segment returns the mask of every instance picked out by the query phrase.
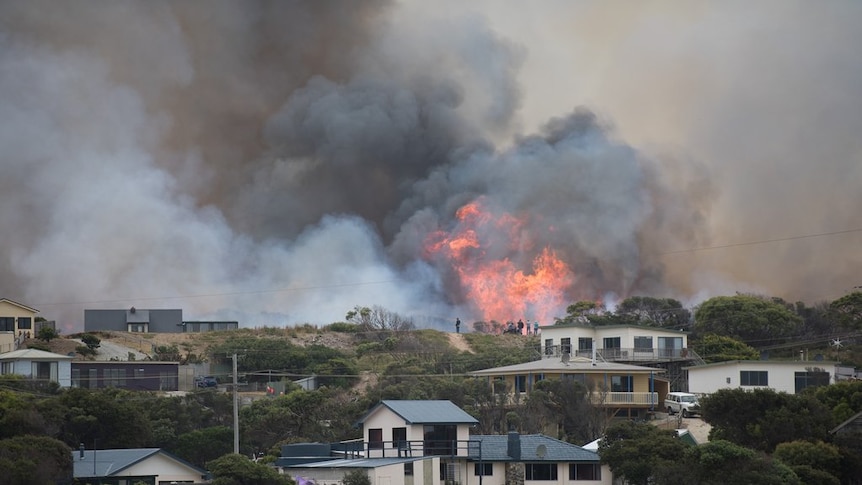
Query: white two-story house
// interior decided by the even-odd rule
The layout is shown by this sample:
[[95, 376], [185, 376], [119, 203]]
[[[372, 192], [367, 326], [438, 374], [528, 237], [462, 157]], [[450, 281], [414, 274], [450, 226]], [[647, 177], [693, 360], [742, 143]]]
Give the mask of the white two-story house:
[[612, 476], [608, 467], [601, 465], [598, 455], [581, 447], [542, 435], [521, 435], [513, 431], [506, 435], [471, 435], [470, 430], [478, 421], [450, 401], [434, 400], [405, 401], [384, 400], [372, 408], [357, 424], [363, 426], [363, 440], [357, 451], [324, 458], [319, 461], [288, 465], [283, 471], [292, 476], [314, 481], [318, 485], [339, 485], [347, 472], [363, 469], [374, 485], [544, 485], [612, 484]]
[[687, 391], [688, 378], [684, 367], [705, 363], [694, 350], [688, 347], [688, 333], [680, 330], [642, 325], [594, 325], [586, 323], [574, 323], [572, 324], [560, 324], [540, 327], [541, 351], [545, 358], [559, 358], [564, 355], [593, 359], [600, 362], [633, 364], [664, 369], [666, 378], [670, 384], [671, 391]]

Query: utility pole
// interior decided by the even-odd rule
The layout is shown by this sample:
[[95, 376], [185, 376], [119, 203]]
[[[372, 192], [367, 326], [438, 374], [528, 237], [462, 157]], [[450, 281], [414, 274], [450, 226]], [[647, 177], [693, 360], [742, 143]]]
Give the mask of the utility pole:
[[234, 442], [234, 453], [239, 455], [239, 431], [238, 408], [238, 386], [237, 363], [237, 355], [235, 352], [232, 356], [233, 384], [232, 390], [233, 394], [233, 420]]

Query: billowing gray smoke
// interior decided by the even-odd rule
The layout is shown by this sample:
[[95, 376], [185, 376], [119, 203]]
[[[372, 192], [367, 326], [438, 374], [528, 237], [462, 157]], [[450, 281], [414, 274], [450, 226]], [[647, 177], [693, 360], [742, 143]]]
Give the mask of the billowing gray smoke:
[[467, 321], [480, 318], [448, 262], [426, 256], [428, 234], [454, 229], [456, 209], [481, 197], [497, 213], [525, 216], [522, 231], [535, 244], [497, 253], [530, 271], [529, 263], [542, 247], [551, 246], [577, 276], [567, 299], [650, 294], [687, 298], [699, 290], [688, 277], [668, 278], [664, 251], [702, 246], [709, 241], [705, 224], [715, 192], [705, 169], [683, 157], [649, 157], [616, 138], [608, 123], [588, 110], [565, 107], [535, 135], [518, 135], [523, 94], [517, 75], [529, 52], [497, 35], [480, 15], [451, 15], [417, 19], [407, 6], [382, 2], [92, 2], [14, 1], [0, 3], [0, 152], [3, 170], [0, 185], [0, 295], [34, 306], [69, 329], [80, 329], [84, 308], [183, 307], [186, 318], [233, 318], [245, 326], [337, 322], [355, 305], [378, 305], [415, 318], [420, 325], [449, 325], [456, 315]]

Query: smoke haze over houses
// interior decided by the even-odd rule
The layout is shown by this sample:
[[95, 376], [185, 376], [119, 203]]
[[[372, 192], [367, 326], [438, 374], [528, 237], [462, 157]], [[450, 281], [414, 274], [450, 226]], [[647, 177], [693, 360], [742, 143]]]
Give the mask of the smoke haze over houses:
[[[229, 2], [63, 2], [35, 0], [0, 3], [0, 277], [0, 295], [33, 306], [68, 330], [81, 330], [84, 308], [182, 308], [187, 319], [238, 319], [243, 326], [333, 323], [355, 306], [377, 305], [413, 318], [418, 325], [451, 327], [457, 315], [463, 320], [537, 318], [546, 323], [563, 314], [566, 302], [643, 295], [676, 298], [690, 305], [715, 295], [749, 291], [809, 302], [840, 297], [859, 282], [862, 192], [862, 66], [855, 51], [862, 42], [862, 5], [833, 1], [827, 10], [806, 2], [654, 2], [623, 6], [597, 2]], [[509, 308], [480, 304], [491, 295], [516, 300]]]

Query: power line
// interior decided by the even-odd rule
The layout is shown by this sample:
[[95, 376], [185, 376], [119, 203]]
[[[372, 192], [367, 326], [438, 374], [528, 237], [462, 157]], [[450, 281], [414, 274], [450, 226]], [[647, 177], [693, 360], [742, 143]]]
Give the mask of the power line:
[[746, 242], [732, 243], [721, 245], [702, 247], [663, 252], [659, 255], [664, 255], [704, 251], [708, 250], [729, 248], [734, 247], [756, 245], [809, 238], [821, 237], [851, 233], [862, 232], [862, 228], [844, 230], [820, 233], [802, 235], [779, 238], [752, 241]]

